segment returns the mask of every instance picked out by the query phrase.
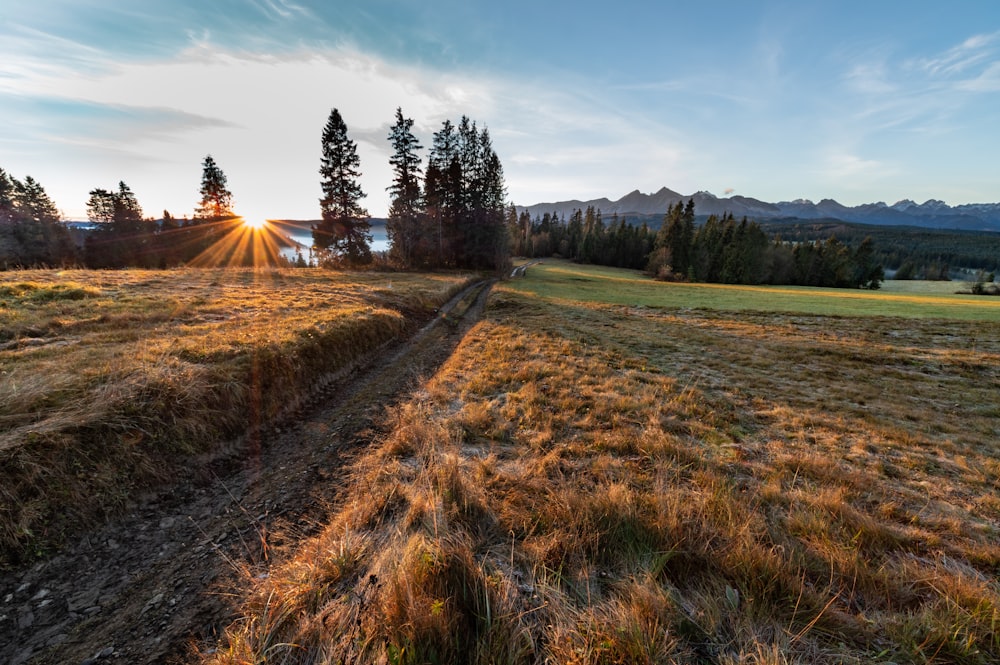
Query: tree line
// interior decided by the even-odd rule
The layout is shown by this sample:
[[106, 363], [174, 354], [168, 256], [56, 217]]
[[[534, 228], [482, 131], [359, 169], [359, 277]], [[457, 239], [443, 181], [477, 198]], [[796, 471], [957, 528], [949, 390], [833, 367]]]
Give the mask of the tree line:
[[[434, 136], [425, 171], [419, 151], [422, 147], [412, 131], [413, 123], [398, 108], [388, 139], [393, 148], [391, 202], [387, 227], [391, 249], [385, 263], [408, 269], [460, 268], [505, 270], [510, 264], [510, 250], [505, 222], [506, 193], [502, 165], [493, 147], [489, 132], [464, 115], [457, 125], [446, 119]], [[51, 199], [30, 175], [22, 182], [0, 170], [0, 268], [77, 264], [95, 268], [162, 268], [191, 263], [242, 223], [233, 211], [233, 198], [224, 173], [210, 154], [202, 163], [201, 199], [192, 219], [177, 219], [166, 210], [160, 219], [146, 217], [133, 191], [123, 180], [113, 189], [95, 188], [88, 193], [87, 212], [90, 226], [82, 243], [75, 242]], [[357, 267], [372, 263], [370, 216], [360, 203], [365, 195], [360, 185], [360, 158], [338, 109], [332, 109], [321, 136], [319, 222], [312, 227], [313, 248], [321, 265]]]
[[74, 262], [76, 257], [76, 246], [66, 226], [61, 223], [58, 209], [40, 184], [29, 175], [20, 181], [0, 168], [0, 268], [6, 269], [26, 267], [37, 265], [61, 265]]
[[[457, 125], [446, 119], [433, 137], [425, 172], [420, 154], [422, 147], [412, 130], [414, 122], [398, 108], [388, 138], [393, 150], [390, 162], [394, 179], [388, 189], [391, 201], [386, 227], [390, 247], [388, 260], [397, 267], [411, 269], [463, 268], [505, 270], [510, 266], [510, 250], [504, 221], [506, 193], [502, 165], [494, 150], [488, 129], [478, 130], [476, 123], [464, 115]], [[320, 253], [322, 263], [342, 263], [355, 266], [371, 263], [369, 215], [359, 202], [365, 195], [360, 186], [360, 163], [356, 143], [348, 137], [346, 124], [337, 109], [332, 109], [322, 134], [321, 185], [321, 221], [312, 228], [313, 245]]]
[[835, 234], [838, 239], [851, 246], [856, 246], [870, 235], [875, 245], [875, 257], [886, 269], [895, 271], [894, 279], [948, 279], [954, 269], [991, 272], [1000, 271], [1000, 232], [920, 228], [916, 227], [867, 225], [830, 220], [815, 220], [795, 222], [783, 221], [764, 222], [764, 229], [779, 234], [787, 241], [812, 241]]
[[390, 162], [393, 168], [393, 182], [389, 188], [391, 202], [387, 224], [391, 258], [406, 268], [486, 268], [504, 271], [510, 266], [510, 245], [505, 222], [506, 193], [502, 165], [494, 150], [488, 129], [478, 130], [475, 122], [463, 115], [457, 126], [447, 119], [434, 135], [425, 173], [419, 152], [422, 147], [412, 132], [413, 120], [404, 117], [401, 109], [397, 109], [395, 121], [388, 136], [394, 150]]
[[768, 235], [759, 224], [744, 217], [739, 223], [731, 213], [722, 216], [712, 215], [700, 226], [695, 225], [695, 206], [692, 198], [685, 204], [670, 205], [658, 231], [654, 234], [645, 223], [638, 227], [615, 215], [609, 225], [605, 225], [599, 210], [574, 211], [568, 222], [553, 213], [532, 220], [527, 212], [508, 214], [508, 224], [515, 252], [531, 257], [558, 255], [583, 262], [645, 270], [659, 279], [739, 284], [784, 284], [828, 287], [879, 288], [885, 273], [877, 259], [871, 238], [866, 238], [854, 249], [832, 236], [822, 240], [792, 242]]

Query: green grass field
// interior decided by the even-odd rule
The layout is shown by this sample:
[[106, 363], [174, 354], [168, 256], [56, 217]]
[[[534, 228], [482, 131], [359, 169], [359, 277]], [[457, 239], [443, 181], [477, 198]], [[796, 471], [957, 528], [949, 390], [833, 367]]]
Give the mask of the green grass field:
[[839, 316], [883, 316], [909, 318], [939, 318], [974, 321], [1000, 322], [1000, 298], [978, 297], [953, 293], [967, 285], [955, 282], [887, 282], [884, 288], [876, 291], [845, 289], [822, 289], [788, 286], [747, 286], [714, 284], [657, 282], [640, 272], [596, 266], [584, 266], [565, 261], [548, 260], [527, 270], [527, 279], [516, 283], [519, 290], [547, 298], [647, 307], [688, 309], [780, 311]]

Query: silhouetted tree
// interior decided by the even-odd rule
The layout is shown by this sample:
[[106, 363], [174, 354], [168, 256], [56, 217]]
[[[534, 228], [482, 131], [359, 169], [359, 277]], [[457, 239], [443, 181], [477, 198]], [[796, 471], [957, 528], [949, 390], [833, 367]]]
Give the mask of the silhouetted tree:
[[348, 138], [346, 125], [337, 109], [332, 109], [322, 134], [322, 154], [320, 171], [323, 196], [320, 200], [322, 221], [312, 229], [314, 247], [321, 251], [335, 256], [350, 265], [366, 264], [371, 262], [369, 214], [360, 204], [360, 200], [365, 196], [358, 181], [361, 175], [360, 163], [355, 142]]
[[421, 169], [421, 159], [416, 151], [422, 148], [412, 132], [413, 120], [403, 117], [401, 108], [396, 109], [396, 123], [391, 127], [389, 136], [394, 152], [390, 159], [390, 163], [393, 168], [393, 184], [388, 188], [391, 198], [389, 213], [386, 225], [387, 233], [390, 244], [390, 255], [406, 267], [411, 267], [416, 263], [418, 246], [421, 235], [423, 218], [421, 185], [420, 181]]
[[40, 184], [29, 175], [22, 182], [0, 169], [0, 268], [65, 264], [75, 259], [75, 247], [68, 231], [61, 221], [58, 209]]
[[227, 189], [227, 178], [212, 156], [208, 154], [203, 161], [203, 171], [200, 190], [201, 200], [195, 211], [195, 217], [200, 219], [217, 220], [233, 217], [232, 193]]
[[478, 131], [475, 122], [463, 116], [457, 128], [448, 119], [434, 136], [424, 183], [424, 196], [428, 224], [425, 233], [436, 245], [436, 265], [444, 267], [485, 268], [504, 270], [509, 263], [510, 246], [508, 229], [505, 222], [506, 194], [502, 165], [493, 148], [488, 129]]
[[158, 264], [153, 245], [154, 223], [143, 219], [141, 207], [131, 189], [123, 182], [119, 182], [118, 190], [114, 192], [98, 188], [91, 191], [87, 204], [88, 218], [97, 227], [88, 235], [85, 246], [85, 257], [87, 264], [92, 267], [151, 267]]

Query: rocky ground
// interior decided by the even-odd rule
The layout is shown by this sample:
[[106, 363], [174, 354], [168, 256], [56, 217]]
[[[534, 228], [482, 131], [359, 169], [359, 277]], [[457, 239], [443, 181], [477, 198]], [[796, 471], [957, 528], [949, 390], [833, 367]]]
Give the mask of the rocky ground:
[[193, 463], [191, 474], [160, 492], [137, 500], [125, 517], [83, 537], [61, 551], [26, 568], [0, 573], [0, 664], [174, 663], [190, 661], [195, 648], [211, 649], [232, 619], [242, 589], [253, 576], [266, 574], [267, 564], [319, 526], [337, 503], [337, 490], [353, 457], [377, 437], [385, 406], [399, 399], [443, 363], [481, 313], [489, 288], [481, 283], [456, 296], [435, 319], [409, 339], [320, 390], [309, 407], [264, 431], [231, 443], [220, 455]]

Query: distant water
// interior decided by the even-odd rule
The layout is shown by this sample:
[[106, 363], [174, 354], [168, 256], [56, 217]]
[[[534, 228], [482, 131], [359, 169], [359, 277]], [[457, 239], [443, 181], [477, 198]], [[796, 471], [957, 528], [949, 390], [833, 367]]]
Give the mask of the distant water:
[[[294, 261], [296, 256], [296, 251], [301, 251], [303, 256], [308, 260], [309, 256], [309, 247], [311, 247], [313, 241], [311, 232], [296, 229], [290, 232], [286, 229], [285, 234], [300, 245], [300, 248], [292, 247], [286, 247], [281, 250], [281, 255], [290, 260]], [[371, 229], [372, 235], [371, 248], [373, 252], [381, 252], [388, 251], [389, 244], [384, 225], [373, 225]]]

